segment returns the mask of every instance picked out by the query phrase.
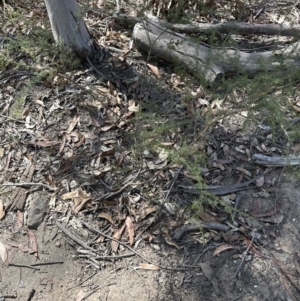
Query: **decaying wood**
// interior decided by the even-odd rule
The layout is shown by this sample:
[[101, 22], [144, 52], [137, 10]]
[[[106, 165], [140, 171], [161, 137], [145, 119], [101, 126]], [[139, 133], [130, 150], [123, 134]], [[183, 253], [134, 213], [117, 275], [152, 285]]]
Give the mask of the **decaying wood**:
[[[27, 191], [26, 189], [21, 187], [17, 187], [8, 201], [5, 208], [9, 208], [11, 210], [23, 210], [24, 208], [27, 196]], [[31, 165], [28, 165], [21, 177], [20, 182], [30, 182], [32, 179], [35, 170], [35, 166], [33, 164], [29, 164]]]
[[[300, 37], [300, 25], [293, 25], [263, 24], [255, 24], [239, 22], [227, 22], [214, 24], [210, 23], [204, 23], [182, 24], [170, 23], [162, 19], [158, 19], [157, 17], [148, 15], [152, 20], [160, 23], [160, 25], [168, 29], [181, 33], [195, 34], [208, 33], [216, 32], [224, 34], [256, 35], [273, 35], [295, 37]], [[143, 18], [136, 17], [125, 14], [119, 14], [113, 17], [121, 24], [128, 26], [133, 26], [138, 23], [143, 23]], [[90, 11], [94, 12], [93, 10]]]
[[252, 161], [257, 164], [267, 166], [277, 167], [288, 166], [295, 166], [300, 164], [300, 156], [291, 155], [287, 156], [268, 156], [260, 154], [254, 154], [252, 158]]
[[170, 30], [148, 17], [141, 23], [136, 24], [134, 28], [133, 37], [136, 44], [139, 48], [172, 63], [181, 65], [197, 76], [203, 76], [207, 81], [212, 82], [222, 78], [226, 75], [237, 74], [246, 74], [252, 76], [259, 72], [278, 70], [283, 71], [287, 66], [299, 67], [300, 63], [297, 59], [297, 55], [300, 48], [300, 43], [295, 43], [281, 50], [249, 53], [240, 51], [237, 49], [212, 48], [188, 37]]
[[187, 24], [174, 24], [166, 22], [161, 21], [160, 23], [169, 29], [182, 33], [196, 34], [205, 33], [209, 33], [216, 32], [224, 34], [257, 35], [273, 35], [295, 37], [300, 37], [300, 25], [289, 26], [285, 25], [269, 24], [254, 24], [238, 22], [229, 22], [214, 24], [209, 23]]

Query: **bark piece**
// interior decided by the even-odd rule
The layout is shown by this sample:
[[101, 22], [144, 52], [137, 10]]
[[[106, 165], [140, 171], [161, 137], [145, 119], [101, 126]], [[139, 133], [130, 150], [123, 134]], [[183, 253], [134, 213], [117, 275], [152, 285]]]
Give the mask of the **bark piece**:
[[37, 229], [38, 227], [42, 222], [45, 215], [47, 211], [49, 202], [49, 198], [44, 195], [40, 192], [35, 192], [33, 196], [33, 199], [30, 205], [28, 213], [28, 217], [27, 224], [29, 229]]
[[[8, 204], [6, 204], [6, 208], [8, 208], [11, 210], [23, 210], [26, 201], [27, 195], [27, 191], [25, 188], [21, 187], [16, 187], [13, 193], [8, 202]], [[32, 164], [25, 169], [20, 179], [20, 183], [25, 183], [31, 182], [35, 168], [36, 167]]]

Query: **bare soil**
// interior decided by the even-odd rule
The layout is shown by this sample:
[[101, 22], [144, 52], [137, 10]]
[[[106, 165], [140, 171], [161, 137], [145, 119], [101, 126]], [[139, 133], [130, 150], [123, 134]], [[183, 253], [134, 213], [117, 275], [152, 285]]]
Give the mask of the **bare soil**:
[[[136, 256], [117, 260], [103, 260], [100, 264], [100, 270], [96, 269], [80, 257], [76, 251], [79, 247], [70, 245], [70, 239], [61, 233], [55, 225], [51, 225], [51, 221], [45, 222], [35, 231], [39, 248], [39, 258], [11, 247], [9, 251], [10, 264], [2, 264], [1, 275], [0, 292], [4, 300], [9, 300], [8, 295], [15, 296], [17, 300], [29, 300], [30, 293], [35, 292], [31, 300], [82, 300], [83, 296], [87, 296], [86, 300], [197, 300], [209, 301], [214, 300], [292, 300], [286, 292], [285, 284], [290, 287], [286, 278], [272, 259], [273, 257], [283, 262], [288, 268], [288, 272], [296, 275], [293, 259], [293, 255], [298, 252], [300, 245], [298, 237], [299, 230], [298, 223], [300, 207], [299, 205], [300, 189], [299, 181], [286, 176], [280, 185], [278, 191], [278, 201], [282, 206], [284, 214], [284, 220], [280, 225], [270, 224], [267, 231], [261, 236], [261, 245], [255, 244], [265, 256], [261, 258], [255, 254], [239, 252], [228, 257], [230, 250], [225, 251], [218, 256], [212, 258], [212, 253], [219, 243], [211, 241], [206, 244], [194, 242], [201, 239], [201, 234], [192, 234], [184, 238], [183, 248], [179, 250], [164, 243], [154, 245], [143, 242], [135, 249], [148, 259], [158, 264], [170, 267], [172, 270], [164, 270], [152, 271], [140, 269], [139, 265], [143, 260]], [[12, 226], [8, 224], [9, 216], [1, 224], [1, 241], [8, 246], [11, 242], [26, 243], [27, 239], [25, 233], [12, 233]], [[218, 271], [215, 275], [216, 287], [206, 276], [198, 265], [202, 263], [208, 264]], [[250, 209], [253, 205], [252, 191], [248, 191], [241, 204], [241, 210]], [[33, 269], [31, 265], [36, 263], [46, 263]], [[13, 266], [12, 263], [22, 265], [21, 267]], [[179, 266], [184, 271], [175, 271]], [[271, 198], [264, 202], [275, 202]]]

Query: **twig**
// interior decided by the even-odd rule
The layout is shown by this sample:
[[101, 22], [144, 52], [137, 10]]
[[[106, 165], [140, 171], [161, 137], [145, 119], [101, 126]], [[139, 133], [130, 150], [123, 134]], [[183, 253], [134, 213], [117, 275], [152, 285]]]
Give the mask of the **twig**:
[[147, 226], [140, 234], [136, 236], [135, 241], [144, 233], [151, 227], [156, 219], [157, 219], [158, 215], [161, 211], [161, 210], [165, 204], [173, 188], [176, 181], [177, 181], [178, 177], [181, 172], [183, 168], [183, 166], [181, 166], [176, 174], [173, 179], [173, 181], [170, 188], [169, 189], [162, 203], [161, 203], [159, 208], [155, 214], [152, 220]]
[[[25, 124], [27, 122], [25, 122], [21, 120], [15, 119], [5, 115], [1, 114], [0, 113], [0, 117], [6, 118], [8, 122], [9, 121], [13, 121]], [[3, 123], [3, 121], [0, 121], [0, 123]]]
[[58, 264], [62, 264], [65, 262], [63, 261], [54, 261], [52, 262], [43, 262], [39, 263], [31, 264], [31, 266], [38, 266], [51, 265]]
[[133, 253], [129, 253], [125, 254], [112, 256], [98, 256], [94, 258], [96, 259], [117, 259], [121, 258], [130, 257], [136, 255]]
[[183, 225], [182, 227], [175, 229], [174, 233], [173, 233], [172, 237], [175, 241], [179, 241], [185, 233], [197, 231], [200, 231], [200, 229], [213, 229], [215, 230], [227, 232], [230, 228], [229, 226], [222, 224], [218, 222], [198, 222], [197, 224], [189, 225]]
[[89, 251], [90, 250], [77, 250], [77, 252], [83, 254], [85, 256], [89, 256], [89, 255], [96, 256], [95, 258], [96, 259], [102, 259], [106, 260], [117, 259], [128, 257], [134, 256], [135, 255], [134, 253], [130, 253], [119, 255], [111, 256], [113, 255], [107, 255], [97, 256]]
[[11, 298], [12, 299], [16, 299], [17, 298], [17, 294], [13, 295], [8, 295], [10, 294], [6, 295], [1, 295], [0, 293], [0, 299], [3, 300]]
[[35, 267], [31, 265], [27, 265], [19, 264], [9, 263], [8, 266], [15, 267], [21, 267], [28, 268], [36, 270], [40, 270], [40, 269]]
[[100, 201], [104, 199], [109, 199], [114, 197], [120, 194], [121, 193], [131, 185], [133, 184], [131, 183], [127, 183], [127, 184], [123, 186], [123, 187], [116, 191], [105, 194], [100, 197], [94, 200], [96, 201]]
[[56, 224], [61, 231], [63, 232], [75, 242], [79, 245], [86, 249], [90, 250], [96, 253], [96, 254], [100, 254], [96, 250], [89, 246], [81, 240], [79, 239], [74, 235], [67, 230], [63, 225], [58, 222], [56, 222]]
[[0, 80], [0, 84], [1, 83], [15, 77], [28, 76], [32, 76], [35, 74], [33, 73], [28, 72], [24, 73], [16, 74], [6, 77], [2, 77]]
[[29, 295], [27, 299], [27, 301], [30, 301], [33, 297], [36, 291], [34, 290], [36, 289], [32, 289], [29, 294]]
[[56, 191], [57, 189], [43, 183], [24, 182], [22, 183], [8, 183], [0, 184], [2, 186], [14, 186], [18, 187], [29, 186], [41, 186], [46, 188], [51, 191]]
[[162, 266], [151, 261], [145, 257], [141, 254], [136, 251], [125, 243], [122, 242], [106, 234], [102, 233], [102, 232], [91, 227], [90, 225], [83, 221], [81, 221], [84, 226], [90, 230], [103, 236], [106, 238], [116, 242], [121, 245], [128, 249], [141, 258], [150, 264], [154, 265], [160, 268], [161, 269], [176, 271], [183, 271], [187, 269], [177, 268], [171, 268]]
[[242, 193], [237, 193], [234, 207], [233, 214], [232, 216], [233, 220], [236, 218], [236, 215], [238, 212], [239, 205], [242, 198]]
[[242, 259], [233, 277], [234, 278], [237, 276], [240, 270], [242, 265], [245, 260], [246, 255], [248, 252], [253, 243], [254, 235], [251, 240], [251, 242], [245, 251]]
[[90, 276], [86, 279], [84, 280], [80, 283], [79, 284], [69, 288], [66, 290], [68, 291], [79, 286], [83, 284], [87, 281], [93, 277], [98, 273], [96, 272]]
[[98, 286], [97, 287], [85, 295], [81, 300], [85, 300], [94, 293], [101, 288]]

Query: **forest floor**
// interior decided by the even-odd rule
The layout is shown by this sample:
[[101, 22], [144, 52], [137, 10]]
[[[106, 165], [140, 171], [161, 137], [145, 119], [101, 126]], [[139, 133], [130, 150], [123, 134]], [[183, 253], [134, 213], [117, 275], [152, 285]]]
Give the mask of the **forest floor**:
[[[6, 1], [0, 4], [0, 67], [0, 256], [3, 262], [0, 274], [0, 300], [188, 300], [214, 301], [229, 300], [300, 300], [299, 252], [300, 181], [297, 176], [299, 139], [291, 140], [281, 125], [269, 126], [261, 114], [255, 115], [256, 121], [245, 127], [250, 107], [240, 106], [247, 97], [247, 89], [233, 87], [230, 93], [238, 98], [236, 102], [222, 103], [223, 87], [207, 87], [191, 75], [155, 57], [148, 57], [133, 47], [129, 52], [132, 29], [119, 28], [113, 19], [105, 19], [109, 13], [108, 3], [91, 2], [84, 19], [99, 43], [118, 56], [128, 53], [127, 62], [148, 80], [140, 95], [124, 97], [113, 84], [102, 81], [82, 62], [54, 46], [44, 1]], [[205, 8], [211, 13], [197, 15], [196, 22], [232, 21], [239, 16], [239, 21], [284, 24], [298, 23], [299, 8], [295, 4], [275, 5], [257, 1], [250, 5], [239, 2], [233, 7], [230, 1], [208, 1]], [[237, 39], [243, 47], [260, 44], [265, 37], [247, 37]], [[298, 116], [300, 102], [297, 97], [292, 107], [284, 108], [288, 120]], [[265, 157], [278, 158], [277, 165], [260, 160]], [[129, 0], [124, 8], [130, 15], [132, 7]], [[272, 90], [271, 96], [278, 95], [279, 89]], [[294, 87], [298, 92], [299, 81], [295, 80]], [[295, 163], [294, 169], [286, 165], [291, 162]], [[226, 114], [238, 106], [234, 114]]]

